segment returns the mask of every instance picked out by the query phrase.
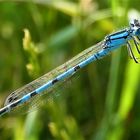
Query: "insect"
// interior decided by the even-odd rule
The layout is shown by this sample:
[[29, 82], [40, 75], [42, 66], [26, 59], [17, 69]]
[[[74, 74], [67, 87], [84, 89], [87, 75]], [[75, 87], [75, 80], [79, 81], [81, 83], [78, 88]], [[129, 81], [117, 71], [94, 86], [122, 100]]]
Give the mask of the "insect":
[[139, 63], [138, 59], [135, 56], [132, 49], [132, 45], [130, 41], [133, 41], [135, 47], [138, 53], [139, 54], [140, 54], [140, 50], [139, 46], [140, 40], [140, 22], [136, 19], [131, 22], [129, 27], [125, 29], [112, 34], [106, 36], [103, 41], [99, 42], [99, 43], [85, 50], [67, 62], [55, 69], [39, 78], [19, 89], [18, 89], [9, 95], [6, 100], [5, 103], [4, 107], [0, 109], [0, 116], [1, 116], [6, 113], [13, 111], [11, 110], [16, 110], [16, 108], [26, 106], [28, 103], [29, 105], [33, 102], [35, 104], [36, 104], [35, 100], [40, 99], [38, 98], [46, 93], [50, 94], [49, 93], [50, 91], [60, 83], [64, 84], [64, 81], [76, 73], [76, 72], [90, 63], [99, 59], [107, 55], [111, 52], [120, 47], [126, 45], [130, 56], [136, 63]]

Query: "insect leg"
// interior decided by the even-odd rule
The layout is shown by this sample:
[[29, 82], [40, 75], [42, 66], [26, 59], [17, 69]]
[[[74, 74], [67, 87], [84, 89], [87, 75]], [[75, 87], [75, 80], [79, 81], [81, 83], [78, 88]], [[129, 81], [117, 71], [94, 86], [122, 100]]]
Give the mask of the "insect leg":
[[128, 51], [133, 60], [137, 63], [139, 63], [132, 50], [131, 46], [129, 42], [127, 42], [127, 45]]

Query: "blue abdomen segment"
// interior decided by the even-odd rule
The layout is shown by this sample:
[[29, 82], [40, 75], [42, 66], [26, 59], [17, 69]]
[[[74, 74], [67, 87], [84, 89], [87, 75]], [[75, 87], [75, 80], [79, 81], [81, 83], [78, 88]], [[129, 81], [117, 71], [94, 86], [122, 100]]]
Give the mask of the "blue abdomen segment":
[[52, 80], [48, 82], [42, 86], [37, 89], [36, 90], [37, 93], [43, 92], [44, 91], [50, 87], [51, 85], [52, 87]]
[[30, 94], [28, 94], [24, 96], [23, 97], [21, 101], [21, 103], [23, 103], [29, 100], [30, 98]]

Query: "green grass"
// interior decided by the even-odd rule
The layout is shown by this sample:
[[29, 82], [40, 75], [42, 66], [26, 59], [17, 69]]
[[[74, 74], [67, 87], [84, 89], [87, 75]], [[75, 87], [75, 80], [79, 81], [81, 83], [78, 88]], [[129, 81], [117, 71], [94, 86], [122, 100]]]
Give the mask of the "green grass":
[[[0, 74], [0, 105], [2, 106], [5, 99], [11, 92], [37, 78], [55, 68], [70, 59], [83, 50], [91, 46], [104, 39], [104, 36], [119, 29], [121, 29], [128, 25], [128, 15], [132, 9], [139, 13], [139, 0], [129, 1], [131, 0], [111, 0], [105, 1], [79, 0], [58, 0], [44, 1], [34, 0], [31, 2], [15, 0], [9, 2], [4, 0], [0, 2]], [[140, 113], [139, 108], [140, 94], [140, 66], [136, 64], [128, 58], [126, 47], [123, 48], [116, 51], [102, 59], [91, 64], [77, 73], [77, 76], [69, 81], [64, 86], [54, 91], [57, 97], [38, 109], [34, 112], [23, 115], [21, 114], [25, 112], [20, 111], [16, 114], [9, 114], [0, 118], [0, 139], [5, 140], [11, 139], [14, 140], [85, 140], [136, 140], [140, 139]]]

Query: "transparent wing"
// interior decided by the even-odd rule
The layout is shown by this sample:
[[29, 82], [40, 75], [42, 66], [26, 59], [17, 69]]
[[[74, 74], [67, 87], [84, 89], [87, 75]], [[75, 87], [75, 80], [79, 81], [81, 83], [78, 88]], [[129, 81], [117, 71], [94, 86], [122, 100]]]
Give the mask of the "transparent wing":
[[36, 110], [44, 105], [48, 105], [47, 104], [54, 101], [54, 99], [56, 99], [59, 95], [60, 97], [61, 91], [58, 90], [62, 89], [61, 90], [65, 88], [65, 87], [63, 86], [65, 82], [65, 86], [68, 82], [66, 81], [70, 81], [68, 80], [72, 78], [70, 77], [61, 82], [57, 83], [55, 87], [52, 87], [46, 91], [43, 92], [43, 94], [35, 96], [36, 97], [29, 99], [31, 100], [27, 102], [14, 108], [11, 113], [14, 114], [26, 114], [27, 112], [31, 112]]
[[[50, 80], [63, 73], [74, 66], [86, 59], [92, 55], [103, 49], [104, 45], [104, 42], [102, 41], [96, 45], [92, 46], [89, 48], [85, 50], [67, 62], [60, 66], [48, 73], [37, 79], [30, 83], [26, 85], [21, 88], [18, 89], [10, 94], [5, 101], [5, 106], [21, 98], [25, 95], [29, 93], [38, 88], [49, 81]], [[30, 107], [41, 102], [43, 102], [44, 99], [48, 98], [47, 100], [51, 97], [53, 97], [54, 96], [53, 92], [55, 88], [55, 91], [60, 85], [65, 84], [65, 81], [66, 81], [70, 78], [68, 78], [65, 80], [61, 82], [58, 82], [58, 84], [56, 84], [52, 87], [50, 88], [46, 91], [42, 93], [37, 95], [25, 103], [20, 106], [20, 108], [24, 108], [24, 110], [26, 110]], [[51, 94], [51, 96], [49, 95]]]

